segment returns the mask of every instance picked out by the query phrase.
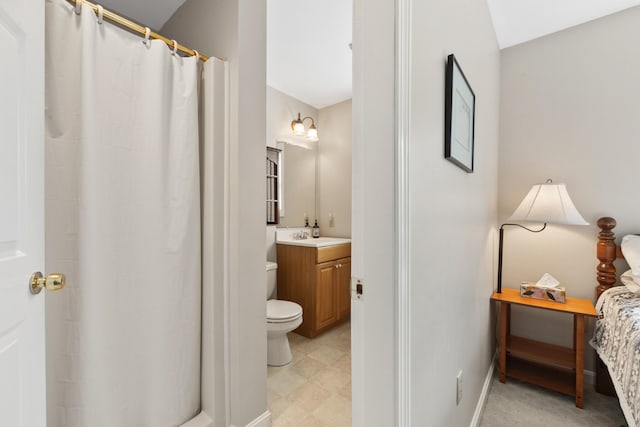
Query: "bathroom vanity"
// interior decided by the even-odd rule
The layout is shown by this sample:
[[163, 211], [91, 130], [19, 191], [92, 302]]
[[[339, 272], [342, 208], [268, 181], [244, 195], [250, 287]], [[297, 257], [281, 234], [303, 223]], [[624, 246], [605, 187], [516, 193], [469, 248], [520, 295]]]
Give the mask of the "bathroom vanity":
[[301, 305], [303, 309], [303, 322], [294, 332], [307, 337], [311, 338], [350, 318], [350, 305], [351, 247], [350, 239], [322, 237], [318, 239], [290, 240], [277, 240], [277, 260], [278, 264], [277, 287], [278, 299], [292, 301]]

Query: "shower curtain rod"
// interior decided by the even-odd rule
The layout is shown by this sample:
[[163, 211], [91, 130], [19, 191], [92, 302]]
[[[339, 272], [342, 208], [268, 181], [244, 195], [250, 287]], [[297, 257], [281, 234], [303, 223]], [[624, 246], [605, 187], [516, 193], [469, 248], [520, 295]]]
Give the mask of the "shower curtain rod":
[[[103, 8], [103, 17], [125, 28], [141, 35], [145, 36], [147, 28], [134, 22], [129, 19]], [[178, 50], [188, 55], [193, 56], [197, 55], [200, 60], [206, 61], [210, 58], [182, 45], [181, 46], [178, 42]], [[167, 44], [171, 48], [173, 48], [173, 41], [155, 32], [151, 31], [149, 37], [151, 38], [160, 40]], [[86, 0], [66, 0], [74, 5], [79, 2], [80, 2], [92, 8], [94, 13], [98, 14], [98, 5]], [[224, 60], [224, 59], [216, 57], [217, 59]]]

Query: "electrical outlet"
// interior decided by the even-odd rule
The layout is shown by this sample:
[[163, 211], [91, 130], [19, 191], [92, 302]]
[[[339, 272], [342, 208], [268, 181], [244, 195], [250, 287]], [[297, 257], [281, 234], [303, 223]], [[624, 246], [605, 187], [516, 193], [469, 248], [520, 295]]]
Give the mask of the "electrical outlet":
[[456, 380], [456, 405], [457, 405], [461, 402], [462, 398], [463, 388], [463, 374], [462, 370], [460, 370], [457, 375]]

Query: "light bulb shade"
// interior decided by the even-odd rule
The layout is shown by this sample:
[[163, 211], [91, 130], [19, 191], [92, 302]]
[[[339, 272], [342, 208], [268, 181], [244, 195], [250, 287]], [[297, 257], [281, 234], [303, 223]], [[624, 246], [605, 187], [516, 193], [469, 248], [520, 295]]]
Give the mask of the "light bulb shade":
[[318, 141], [318, 133], [316, 127], [313, 125], [311, 125], [307, 132], [307, 138], [312, 141]]
[[293, 127], [293, 131], [294, 135], [299, 136], [303, 136], [305, 133], [305, 131], [303, 123], [300, 121], [296, 121], [298, 122], [294, 122]]
[[[295, 136], [306, 137], [307, 140], [315, 142], [318, 141], [318, 133], [314, 121], [312, 117], [307, 117], [301, 118], [301, 113], [298, 113], [298, 117], [291, 122], [291, 128]], [[308, 131], [305, 132], [304, 123], [307, 119], [311, 121]]]
[[518, 207], [508, 220], [511, 221], [523, 221], [540, 222], [556, 224], [579, 225], [589, 225], [577, 210], [570, 197], [564, 184], [545, 183], [534, 185]]

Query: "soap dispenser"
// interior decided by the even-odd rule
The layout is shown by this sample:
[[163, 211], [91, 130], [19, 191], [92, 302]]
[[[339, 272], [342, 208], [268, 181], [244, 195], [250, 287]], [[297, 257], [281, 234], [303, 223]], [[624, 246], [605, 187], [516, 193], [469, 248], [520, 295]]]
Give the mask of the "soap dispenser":
[[312, 229], [312, 234], [313, 238], [319, 238], [320, 236], [320, 229], [317, 222], [317, 218]]
[[307, 236], [311, 237], [312, 235], [312, 228], [309, 223], [309, 221], [306, 213], [305, 212], [304, 221], [304, 230]]

